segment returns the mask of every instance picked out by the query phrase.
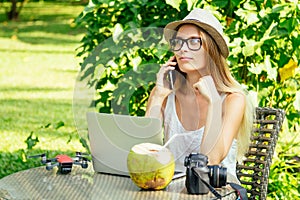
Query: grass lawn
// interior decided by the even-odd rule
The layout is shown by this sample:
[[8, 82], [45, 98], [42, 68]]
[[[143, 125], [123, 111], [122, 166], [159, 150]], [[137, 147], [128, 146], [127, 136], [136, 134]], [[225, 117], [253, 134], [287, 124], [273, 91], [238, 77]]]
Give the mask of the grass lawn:
[[[74, 28], [72, 21], [83, 10], [84, 6], [58, 3], [32, 3], [25, 4], [20, 16], [20, 20], [16, 22], [9, 22], [5, 20], [4, 9], [0, 8], [0, 71], [0, 135], [1, 139], [0, 146], [0, 178], [16, 171], [39, 165], [39, 159], [33, 161], [26, 159], [26, 155], [44, 152], [48, 152], [49, 157], [54, 156], [58, 153], [66, 153], [72, 155], [74, 151], [86, 151], [80, 144], [73, 118], [72, 105], [73, 91], [77, 74], [79, 67], [75, 49], [79, 46], [84, 30], [81, 28]], [[27, 149], [27, 145], [25, 141], [32, 132], [33, 138], [38, 137], [39, 142], [31, 150]], [[65, 125], [57, 129], [58, 124]]]

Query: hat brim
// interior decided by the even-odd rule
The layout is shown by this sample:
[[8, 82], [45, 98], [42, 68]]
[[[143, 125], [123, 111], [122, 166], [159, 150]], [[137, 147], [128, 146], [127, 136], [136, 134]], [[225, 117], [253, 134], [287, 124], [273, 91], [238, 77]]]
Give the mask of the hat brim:
[[181, 20], [172, 22], [166, 25], [166, 26], [164, 29], [164, 36], [167, 42], [171, 41], [170, 40], [174, 35], [177, 31], [176, 30], [179, 25], [186, 24], [193, 24], [205, 30], [215, 41], [220, 50], [222, 55], [226, 58], [228, 57], [229, 53], [228, 47], [226, 42], [223, 37], [216, 29], [209, 25], [205, 23], [203, 23], [197, 20], [191, 19], [187, 19], [185, 20]]

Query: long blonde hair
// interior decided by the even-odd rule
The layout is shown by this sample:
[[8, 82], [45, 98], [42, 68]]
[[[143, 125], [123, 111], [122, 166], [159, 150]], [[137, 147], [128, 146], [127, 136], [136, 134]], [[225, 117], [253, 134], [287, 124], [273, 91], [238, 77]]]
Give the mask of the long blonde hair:
[[217, 90], [222, 93], [240, 93], [244, 95], [246, 100], [245, 112], [244, 113], [241, 125], [240, 126], [238, 136], [237, 138], [238, 142], [238, 152], [237, 157], [238, 161], [242, 161], [241, 160], [248, 149], [250, 142], [250, 137], [253, 126], [254, 112], [254, 108], [250, 98], [247, 97], [248, 95], [247, 91], [243, 89], [241, 85], [235, 80], [230, 71], [226, 59], [222, 55], [215, 41], [204, 31], [200, 27], [201, 35], [204, 47], [208, 53], [209, 59], [209, 68], [208, 66], [209, 74], [212, 76], [216, 86]]

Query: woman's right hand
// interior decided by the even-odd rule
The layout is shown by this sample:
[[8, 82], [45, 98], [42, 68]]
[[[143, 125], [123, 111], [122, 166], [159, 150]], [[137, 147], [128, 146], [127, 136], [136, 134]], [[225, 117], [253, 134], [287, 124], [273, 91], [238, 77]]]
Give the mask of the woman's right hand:
[[159, 71], [156, 76], [157, 80], [156, 81], [156, 86], [160, 89], [161, 89], [165, 88], [170, 90], [169, 86], [170, 84], [167, 78], [166, 78], [169, 71], [171, 70], [175, 70], [175, 67], [177, 63], [175, 60], [175, 56], [172, 56], [166, 63], [162, 65]]
[[145, 116], [149, 116], [158, 118], [162, 120], [163, 113], [164, 107], [166, 100], [166, 98], [171, 92], [169, 81], [166, 78], [167, 75], [169, 70], [174, 70], [177, 63], [173, 60], [175, 60], [175, 56], [172, 56], [166, 63], [162, 65], [159, 71], [156, 76], [157, 76], [156, 85], [151, 92], [150, 95], [147, 106]]

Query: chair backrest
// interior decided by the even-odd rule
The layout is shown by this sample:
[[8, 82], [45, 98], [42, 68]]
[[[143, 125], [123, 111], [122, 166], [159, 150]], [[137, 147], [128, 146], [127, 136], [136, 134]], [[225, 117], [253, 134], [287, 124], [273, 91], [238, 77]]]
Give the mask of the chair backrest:
[[254, 122], [254, 128], [251, 137], [251, 141], [249, 149], [245, 156], [246, 158], [243, 162], [243, 164], [237, 164], [237, 175], [240, 180], [241, 184], [247, 189], [249, 199], [254, 199], [265, 200], [267, 195], [267, 190], [270, 167], [275, 148], [280, 130], [285, 116], [285, 112], [282, 109], [266, 108], [256, 107], [256, 116]]

